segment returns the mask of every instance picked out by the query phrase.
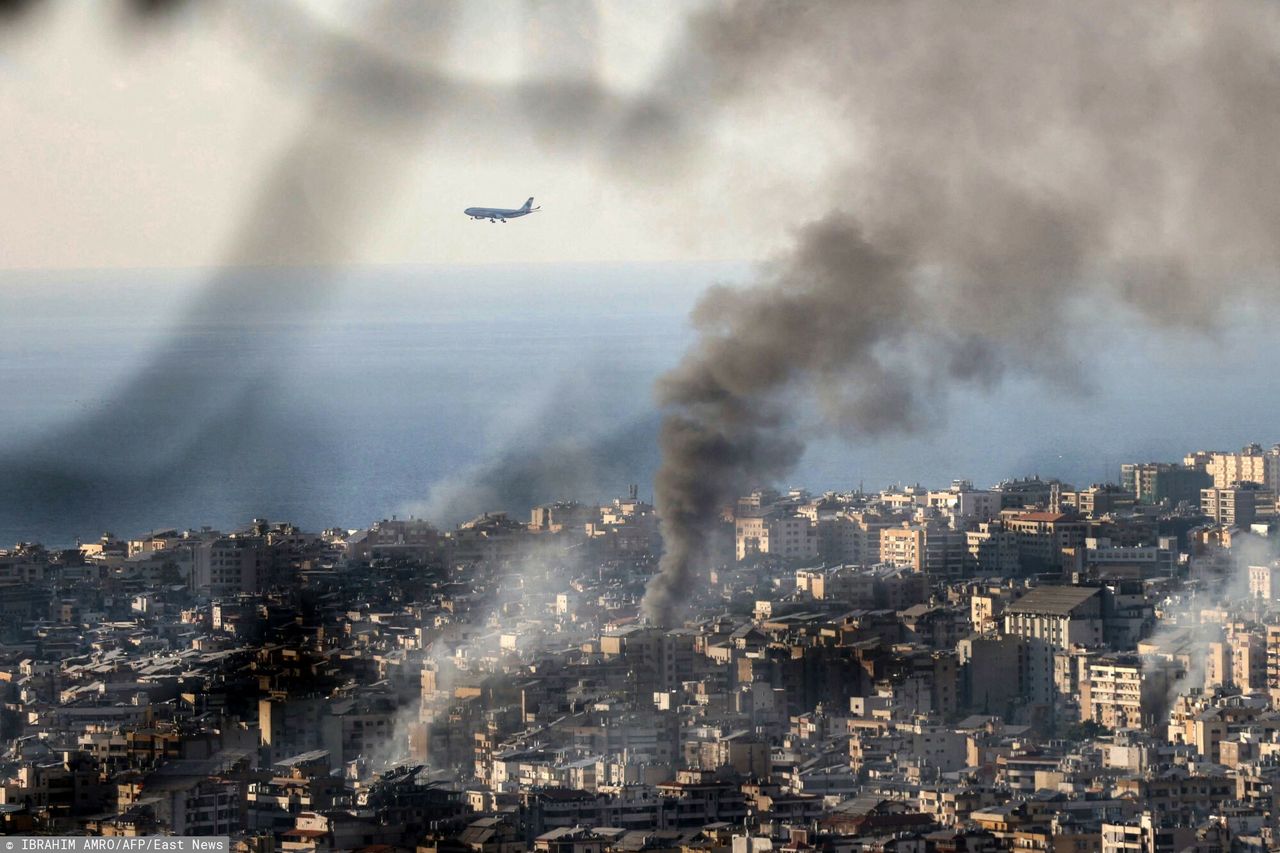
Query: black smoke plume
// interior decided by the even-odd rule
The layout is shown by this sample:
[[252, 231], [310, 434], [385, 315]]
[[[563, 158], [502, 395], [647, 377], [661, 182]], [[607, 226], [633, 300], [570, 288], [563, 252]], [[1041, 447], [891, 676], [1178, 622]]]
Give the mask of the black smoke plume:
[[946, 396], [957, 384], [991, 385], [1010, 372], [1044, 379], [1070, 390], [1088, 389], [1071, 335], [1096, 310], [1131, 310], [1152, 323], [1210, 327], [1232, 301], [1272, 295], [1280, 252], [1280, 158], [1280, 26], [1276, 7], [1250, 3], [1028, 3], [741, 2], [715, 7], [694, 21], [682, 66], [689, 91], [705, 93], [704, 111], [739, 102], [819, 104], [848, 146], [833, 152], [823, 185], [812, 187], [812, 203], [829, 212], [797, 231], [793, 248], [746, 290], [712, 289], [695, 313], [702, 340], [659, 386], [666, 412], [656, 495], [667, 551], [644, 602], [648, 619], [670, 625], [701, 570], [703, 544], [721, 509], [746, 487], [775, 480], [793, 468], [811, 430], [839, 431], [856, 439], [921, 428], [944, 411]]

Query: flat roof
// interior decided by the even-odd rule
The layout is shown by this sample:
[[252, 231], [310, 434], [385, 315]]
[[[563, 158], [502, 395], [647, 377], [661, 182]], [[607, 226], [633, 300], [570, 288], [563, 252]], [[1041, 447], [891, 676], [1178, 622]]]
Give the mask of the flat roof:
[[1099, 593], [1100, 589], [1096, 587], [1058, 586], [1040, 586], [1032, 589], [1007, 608], [1005, 612], [1047, 615], [1066, 615]]

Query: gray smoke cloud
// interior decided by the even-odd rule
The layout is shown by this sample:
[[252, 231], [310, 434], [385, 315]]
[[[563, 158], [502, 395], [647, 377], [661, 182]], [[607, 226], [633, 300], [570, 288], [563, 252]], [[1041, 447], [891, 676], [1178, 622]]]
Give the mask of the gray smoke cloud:
[[[1171, 709], [1179, 696], [1205, 686], [1210, 644], [1224, 640], [1223, 624], [1202, 620], [1203, 611], [1215, 609], [1232, 614], [1233, 620], [1263, 623], [1267, 604], [1250, 593], [1250, 566], [1270, 566], [1280, 555], [1280, 545], [1267, 538], [1244, 533], [1233, 536], [1230, 551], [1192, 558], [1191, 575], [1200, 585], [1162, 603], [1162, 616], [1148, 641], [1170, 650], [1182, 649], [1189, 652], [1184, 675], [1169, 685], [1162, 706]], [[1144, 659], [1144, 666], [1150, 666], [1159, 660]]]
[[566, 498], [602, 501], [625, 493], [626, 485], [657, 468], [658, 415], [654, 414], [629, 420], [596, 433], [584, 429], [582, 424], [571, 424], [560, 430], [560, 419], [550, 419], [532, 436], [523, 436], [520, 446], [506, 449], [481, 462], [433, 484], [425, 500], [406, 508], [406, 512], [447, 524], [459, 523], [489, 511], [506, 511], [514, 518], [526, 517], [530, 507]]
[[[794, 246], [745, 290], [712, 289], [694, 315], [702, 340], [658, 387], [666, 411], [656, 495], [667, 550], [643, 604], [649, 620], [670, 625], [702, 570], [703, 544], [723, 507], [746, 487], [776, 479], [794, 467], [813, 429], [864, 437], [923, 427], [956, 385], [988, 385], [1013, 372], [1079, 391], [1089, 386], [1071, 336], [1092, 310], [1133, 309], [1154, 324], [1210, 325], [1228, 301], [1272, 294], [1279, 247], [1280, 163], [1272, 154], [1280, 140], [1280, 56], [1276, 7], [1246, 3], [803, 3], [743, 2], [716, 7], [695, 20], [681, 69], [708, 111], [721, 104], [813, 99], [849, 140], [812, 196], [829, 211], [795, 233]], [[812, 422], [792, 414], [810, 408], [819, 414]]]

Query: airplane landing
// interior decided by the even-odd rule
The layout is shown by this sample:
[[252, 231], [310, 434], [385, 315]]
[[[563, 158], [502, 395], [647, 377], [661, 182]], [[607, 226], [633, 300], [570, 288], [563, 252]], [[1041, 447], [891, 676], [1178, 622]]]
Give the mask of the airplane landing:
[[524, 216], [540, 209], [540, 207], [532, 207], [533, 200], [531, 196], [522, 207], [513, 209], [478, 207], [471, 207], [464, 210], [464, 214], [474, 220], [488, 219], [490, 223], [497, 222], [505, 222], [509, 219]]

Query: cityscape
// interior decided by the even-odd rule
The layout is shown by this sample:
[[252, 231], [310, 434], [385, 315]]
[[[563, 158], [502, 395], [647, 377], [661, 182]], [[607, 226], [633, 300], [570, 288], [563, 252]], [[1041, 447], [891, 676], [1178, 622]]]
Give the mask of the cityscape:
[[1158, 853], [1274, 850], [1280, 795], [1280, 532], [1280, 445], [1188, 453], [1183, 460], [1123, 464], [1115, 481], [1082, 487], [1033, 475], [979, 488], [969, 481], [842, 492], [756, 489], [720, 509], [707, 564], [673, 625], [654, 624], [643, 607], [662, 552], [660, 522], [637, 488], [603, 506], [564, 500], [531, 507], [527, 518], [488, 513], [446, 531], [421, 518], [387, 518], [362, 529], [301, 530], [286, 522], [255, 520], [240, 530], [151, 530], [53, 549], [29, 541], [0, 553], [0, 814], [5, 834], [226, 836], [241, 851], [415, 850], [424, 853], [783, 851]]
[[1273, 390], [1280, 351], [1280, 7], [1255, 0], [842, 0], [506, 0], [0, 0], [0, 654], [0, 853], [1280, 853], [1280, 402]]

